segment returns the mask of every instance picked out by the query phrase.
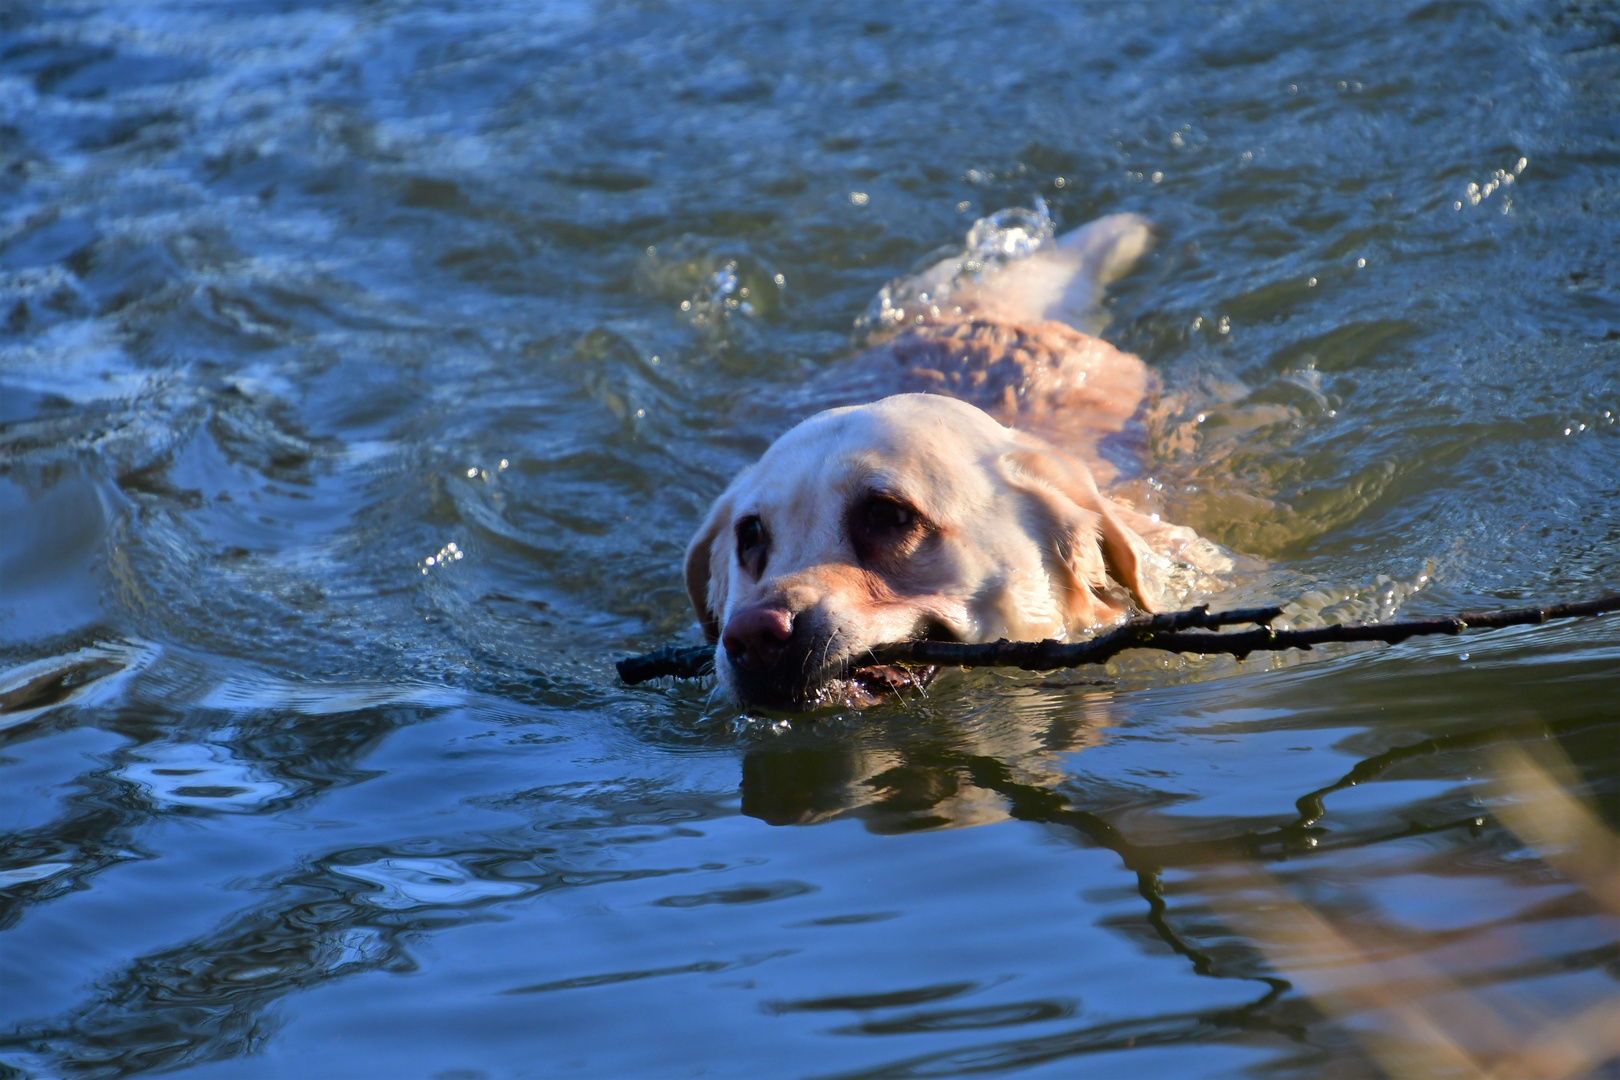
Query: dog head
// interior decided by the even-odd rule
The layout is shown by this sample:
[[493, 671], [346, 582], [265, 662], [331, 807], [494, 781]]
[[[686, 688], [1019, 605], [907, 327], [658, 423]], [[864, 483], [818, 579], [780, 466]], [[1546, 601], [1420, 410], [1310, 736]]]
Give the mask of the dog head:
[[916, 679], [900, 669], [860, 664], [876, 645], [926, 637], [968, 642], [1054, 638], [1119, 619], [1131, 602], [1154, 610], [1146, 584], [1145, 546], [1098, 491], [1085, 465], [1031, 436], [1004, 427], [972, 405], [941, 396], [909, 394], [817, 414], [786, 433], [721, 494], [686, 552], [686, 588], [709, 639], [717, 643], [716, 667], [722, 685], [742, 704], [799, 711], [825, 703], [868, 704]]

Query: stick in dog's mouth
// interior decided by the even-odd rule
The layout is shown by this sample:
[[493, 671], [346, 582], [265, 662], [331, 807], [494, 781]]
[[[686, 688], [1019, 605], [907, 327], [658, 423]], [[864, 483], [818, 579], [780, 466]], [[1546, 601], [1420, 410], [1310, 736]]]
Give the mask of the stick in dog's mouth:
[[887, 701], [903, 700], [909, 692], [920, 696], [939, 670], [936, 665], [915, 666], [892, 664], [872, 664], [853, 669], [844, 679], [838, 680], [817, 694], [824, 701], [831, 698], [846, 702], [851, 706], [864, 708]]

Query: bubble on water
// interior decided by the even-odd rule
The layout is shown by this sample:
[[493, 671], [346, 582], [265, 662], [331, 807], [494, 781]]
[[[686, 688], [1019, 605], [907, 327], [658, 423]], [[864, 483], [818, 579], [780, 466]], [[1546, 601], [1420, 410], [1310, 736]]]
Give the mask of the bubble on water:
[[356, 865], [338, 865], [331, 868], [336, 874], [376, 886], [378, 891], [365, 894], [362, 898], [366, 903], [389, 910], [403, 910], [418, 907], [458, 905], [521, 895], [535, 890], [534, 886], [522, 883], [488, 881], [477, 877], [453, 859], [392, 857]]
[[868, 194], [864, 192], [853, 191], [848, 194], [849, 202], [853, 205], [858, 207], [867, 205], [869, 198]]

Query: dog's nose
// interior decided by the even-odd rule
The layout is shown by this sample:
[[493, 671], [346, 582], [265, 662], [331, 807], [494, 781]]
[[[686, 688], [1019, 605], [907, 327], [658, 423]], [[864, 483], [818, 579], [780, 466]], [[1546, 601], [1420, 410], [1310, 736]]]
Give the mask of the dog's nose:
[[793, 614], [785, 608], [765, 606], [746, 608], [733, 614], [728, 621], [722, 636], [722, 644], [731, 663], [736, 667], [752, 671], [763, 671], [771, 667], [780, 659], [793, 632]]

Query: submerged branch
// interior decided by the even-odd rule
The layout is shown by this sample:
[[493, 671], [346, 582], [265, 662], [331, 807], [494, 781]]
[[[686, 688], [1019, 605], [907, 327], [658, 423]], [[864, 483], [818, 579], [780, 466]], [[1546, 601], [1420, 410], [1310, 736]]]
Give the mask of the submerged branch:
[[[1057, 641], [968, 643], [924, 640], [900, 642], [875, 647], [866, 663], [1018, 668], [1040, 671], [1103, 663], [1128, 649], [1154, 649], [1168, 652], [1233, 655], [1240, 660], [1255, 652], [1310, 648], [1318, 644], [1361, 642], [1399, 643], [1416, 636], [1460, 633], [1466, 629], [1495, 629], [1620, 611], [1620, 593], [1595, 600], [1491, 612], [1465, 612], [1457, 615], [1359, 624], [1343, 624], [1296, 630], [1276, 630], [1269, 625], [1284, 609], [1271, 607], [1211, 612], [1206, 604], [1186, 611], [1137, 617], [1106, 633], [1078, 642]], [[632, 685], [665, 675], [691, 679], [713, 673], [714, 646], [670, 647], [617, 662], [622, 681]], [[1256, 624], [1255, 629], [1226, 633], [1196, 632], [1242, 623]]]
[[618, 661], [615, 665], [622, 681], [628, 685], [636, 685], [665, 675], [680, 678], [697, 678], [714, 673], [715, 645], [691, 647], [668, 646], [643, 655], [629, 657]]

